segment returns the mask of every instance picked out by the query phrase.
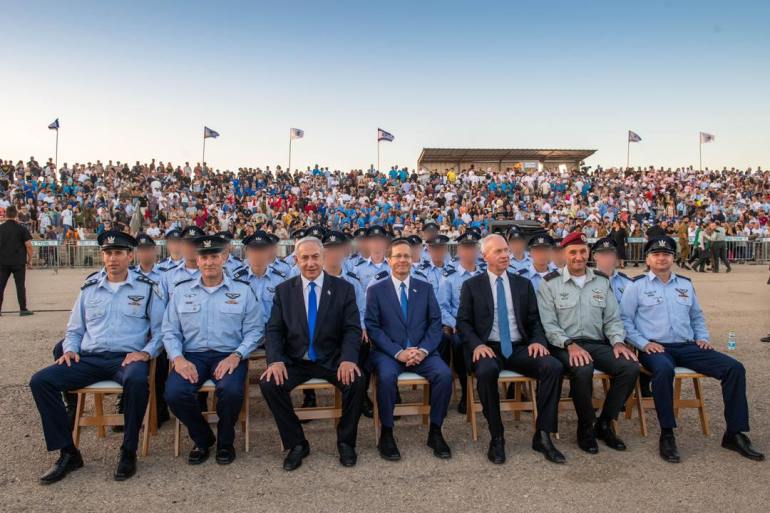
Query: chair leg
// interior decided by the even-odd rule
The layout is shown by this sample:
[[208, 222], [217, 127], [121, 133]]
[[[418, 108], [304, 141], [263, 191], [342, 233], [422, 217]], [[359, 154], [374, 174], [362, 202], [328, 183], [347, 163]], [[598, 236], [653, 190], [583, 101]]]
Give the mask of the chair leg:
[[80, 422], [83, 415], [84, 406], [85, 400], [85, 394], [79, 392], [77, 395], [76, 416], [73, 431], [73, 442], [76, 448], [79, 447], [79, 442], [80, 438], [81, 428]]
[[[646, 419], [646, 414], [644, 404], [644, 399], [642, 396], [640, 382], [637, 380], [634, 393], [636, 405], [640, 421], [640, 432], [643, 437], [648, 437], [648, 429]], [[631, 408], [628, 408], [629, 417], [630, 419]]]
[[377, 382], [376, 375], [372, 372], [371, 379], [372, 398], [373, 406], [373, 420], [375, 440], [375, 445], [377, 445], [379, 441], [380, 428], [379, 421], [379, 408], [377, 396]]
[[478, 440], [477, 418], [476, 409], [476, 402], [474, 396], [475, 382], [475, 378], [469, 375], [468, 380], [468, 392], [467, 390], [468, 404], [467, 412], [471, 425], [473, 442]]
[[106, 438], [106, 430], [104, 424], [103, 425], [104, 417], [103, 394], [99, 393], [95, 393], [94, 395], [95, 415], [98, 419], [99, 423], [97, 426], [97, 436], [100, 438]]
[[149, 442], [151, 431], [151, 419], [152, 415], [151, 414], [153, 401], [152, 400], [152, 393], [151, 395], [151, 399], [147, 406], [144, 417], [143, 421], [142, 442], [141, 453], [143, 457], [147, 456], [149, 452]]
[[528, 380], [527, 382], [530, 399], [531, 412], [533, 431], [537, 431], [537, 419], [538, 413], [537, 408], [536, 393], [535, 380]]
[[334, 407], [335, 411], [332, 420], [335, 429], [338, 427], [341, 416], [342, 400], [341, 396], [341, 392], [334, 386]]
[[[521, 402], [521, 389], [522, 383], [514, 382], [514, 402], [517, 403]], [[514, 420], [519, 421], [521, 416], [520, 414], [520, 410], [514, 410], [513, 412]]]
[[180, 453], [180, 443], [181, 427], [181, 423], [179, 419], [175, 419], [174, 442], [174, 457], [178, 457]]
[[[423, 385], [423, 406], [429, 410], [430, 402], [430, 390], [429, 385]], [[426, 413], [422, 415], [422, 421], [424, 426], [429, 426], [429, 415]]]
[[710, 436], [710, 431], [704, 398], [702, 387], [702, 382], [700, 378], [693, 378], [693, 385], [696, 398], [698, 402], [698, 408], [703, 434], [706, 436]]
[[466, 398], [466, 422], [471, 422], [471, 413], [474, 402], [473, 391], [473, 379], [469, 374], [466, 378], [466, 387], [467, 391]]

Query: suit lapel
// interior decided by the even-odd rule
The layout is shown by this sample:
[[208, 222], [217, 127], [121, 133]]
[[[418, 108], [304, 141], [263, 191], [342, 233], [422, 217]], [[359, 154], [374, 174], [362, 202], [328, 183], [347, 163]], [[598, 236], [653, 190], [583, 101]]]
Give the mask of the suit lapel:
[[[414, 316], [414, 311], [416, 306], [416, 302], [421, 292], [418, 292], [419, 288], [417, 287], [415, 282], [410, 279], [410, 284], [409, 289], [407, 292], [408, 297], [407, 304], [407, 313], [406, 326], [409, 326]], [[400, 307], [400, 301], [399, 304]]]
[[485, 278], [481, 280], [481, 289], [487, 304], [488, 310], [490, 314], [494, 317], [495, 313], [493, 292], [492, 291], [491, 286], [488, 275], [484, 274]]
[[[403, 325], [406, 326], [406, 321], [403, 317], [401, 309], [400, 299], [395, 290], [392, 279], [390, 277], [382, 283], [386, 290], [386, 295], [390, 298], [390, 302], [396, 313], [398, 318]], [[410, 310], [408, 307], [408, 312]]]
[[515, 315], [517, 323], [518, 324], [521, 317], [520, 312], [520, 296], [518, 292], [514, 287], [514, 281], [512, 275], [509, 273], [506, 274], [508, 279], [511, 292], [512, 305], [513, 311]]
[[321, 292], [319, 307], [317, 312], [315, 328], [314, 329], [314, 340], [316, 337], [320, 326], [322, 325], [324, 317], [327, 311], [333, 295], [334, 294], [332, 280], [330, 276], [324, 272], [324, 280]]
[[307, 311], [305, 307], [302, 280], [301, 276], [297, 276], [293, 285], [292, 302], [293, 304], [291, 310], [300, 313], [301, 319], [300, 324], [304, 333], [306, 338], [309, 340], [309, 335], [307, 319]]

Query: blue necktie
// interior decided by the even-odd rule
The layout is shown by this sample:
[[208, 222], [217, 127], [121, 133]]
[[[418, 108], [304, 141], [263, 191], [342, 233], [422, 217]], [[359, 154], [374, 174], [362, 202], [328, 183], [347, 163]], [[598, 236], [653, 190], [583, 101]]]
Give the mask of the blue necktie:
[[[405, 322], [408, 316], [408, 312], [407, 307], [408, 307], [408, 303], [405, 284], [402, 282], [400, 286], [400, 303], [403, 317]], [[407, 337], [405, 344], [406, 348], [411, 347], [411, 343]]]
[[309, 345], [308, 356], [311, 361], [316, 362], [317, 356], [313, 344], [314, 328], [315, 328], [317, 312], [317, 298], [315, 290], [316, 284], [313, 282], [309, 282], [310, 290], [308, 297], [308, 318], [307, 318], [309, 334]]
[[507, 358], [512, 354], [512, 345], [510, 335], [510, 329], [508, 320], [507, 303], [504, 285], [501, 277], [498, 277], [496, 281], [497, 299], [497, 308], [498, 324], [501, 346], [501, 351], [504, 357]]

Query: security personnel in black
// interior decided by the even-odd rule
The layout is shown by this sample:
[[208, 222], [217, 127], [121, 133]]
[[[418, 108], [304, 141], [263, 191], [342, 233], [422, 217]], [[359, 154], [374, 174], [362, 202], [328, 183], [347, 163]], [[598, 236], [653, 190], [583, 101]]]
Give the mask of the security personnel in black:
[[136, 242], [130, 235], [117, 231], [106, 231], [98, 237], [106, 270], [88, 280], [82, 287], [69, 319], [63, 344], [63, 354], [55, 364], [36, 373], [30, 380], [30, 387], [41, 418], [48, 451], [59, 450], [61, 455], [52, 468], [40, 478], [41, 484], [55, 483], [83, 465], [83, 460], [73, 441], [66, 410], [61, 399], [61, 392], [85, 387], [104, 380], [118, 381], [123, 387], [125, 431], [114, 479], [124, 480], [133, 476], [136, 470], [136, 454], [139, 432], [149, 399], [148, 375], [150, 359], [156, 356], [161, 343], [161, 328], [164, 306], [160, 289], [153, 281], [138, 273], [130, 272], [128, 268]]

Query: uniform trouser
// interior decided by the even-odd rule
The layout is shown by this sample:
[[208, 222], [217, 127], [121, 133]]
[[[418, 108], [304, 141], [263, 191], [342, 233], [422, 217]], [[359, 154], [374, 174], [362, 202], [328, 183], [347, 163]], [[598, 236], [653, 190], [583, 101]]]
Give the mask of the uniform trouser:
[[380, 419], [383, 427], [388, 428], [393, 428], [394, 417], [393, 413], [397, 395], [397, 382], [399, 374], [406, 372], [413, 372], [427, 379], [430, 384], [430, 422], [438, 426], [442, 425], [447, 412], [452, 392], [452, 374], [450, 369], [439, 355], [435, 352], [425, 357], [419, 365], [407, 367], [401, 362], [390, 356], [378, 351], [373, 351], [369, 357], [373, 372], [377, 375], [377, 399]]
[[125, 367], [121, 366], [126, 354], [111, 352], [107, 353], [81, 353], [79, 362], [73, 362], [69, 368], [66, 364], [59, 365], [55, 364], [39, 371], [31, 378], [30, 387], [41, 417], [47, 448], [51, 451], [73, 446], [73, 442], [66, 411], [60, 393], [85, 387], [99, 381], [112, 380], [121, 384], [123, 388], [124, 416], [125, 428], [123, 436], [123, 448], [132, 451], [137, 451], [139, 432], [147, 406], [149, 395], [148, 377], [149, 367], [148, 362], [135, 362]]
[[652, 392], [657, 414], [661, 428], [676, 428], [676, 421], [673, 405], [673, 385], [676, 366], [682, 366], [703, 374], [720, 380], [723, 394], [724, 410], [727, 431], [735, 433], [749, 431], [748, 408], [746, 396], [746, 379], [744, 366], [734, 358], [714, 350], [703, 350], [694, 343], [677, 343], [673, 344], [664, 344], [665, 353], [640, 353], [640, 361], [652, 374]]
[[536, 430], [551, 433], [558, 432], [558, 410], [561, 388], [561, 379], [564, 367], [561, 362], [552, 356], [534, 357], [529, 356], [527, 344], [514, 345], [512, 354], [507, 358], [501, 355], [499, 343], [489, 343], [497, 358], [482, 358], [473, 364], [480, 401], [483, 407], [483, 411], [488, 423], [491, 437], [502, 437], [504, 432], [500, 414], [500, 402], [498, 380], [499, 374], [502, 369], [514, 371], [537, 380], [537, 411]]
[[577, 414], [580, 427], [584, 429], [592, 427], [596, 419], [592, 398], [594, 369], [607, 373], [611, 376], [611, 385], [604, 402], [601, 418], [607, 420], [615, 420], [635, 386], [640, 370], [639, 364], [624, 357], [616, 358], [609, 343], [596, 341], [580, 341], [576, 343], [590, 354], [593, 361], [587, 365], [573, 367], [569, 363], [569, 355], [566, 349], [551, 347], [551, 354], [561, 361], [570, 380], [571, 395]]
[[0, 310], [2, 307], [4, 293], [8, 280], [11, 274], [13, 275], [15, 284], [18, 303], [21, 310], [27, 310], [26, 298], [25, 277], [26, 269], [25, 265], [9, 266], [3, 264], [0, 268]]
[[216, 408], [218, 419], [216, 442], [219, 448], [234, 445], [235, 429], [244, 400], [244, 383], [247, 378], [247, 361], [242, 361], [231, 374], [225, 374], [220, 380], [214, 379], [214, 372], [218, 364], [232, 353], [228, 352], [206, 351], [184, 353], [184, 357], [197, 368], [198, 379], [195, 383], [191, 383], [183, 378], [179, 373], [173, 372], [166, 381], [165, 399], [169, 408], [180, 421], [187, 427], [190, 437], [198, 448], [207, 448], [213, 445], [215, 438], [210, 426], [203, 416], [197, 396], [199, 388], [210, 378], [215, 384]]
[[357, 429], [362, 407], [365, 390], [365, 379], [361, 376], [357, 376], [351, 384], [345, 385], [337, 379], [336, 370], [329, 369], [315, 362], [305, 360], [286, 364], [288, 377], [281, 386], [277, 384], [274, 379], [270, 381], [260, 380], [260, 390], [274, 417], [285, 449], [290, 449], [306, 441], [302, 426], [296, 414], [291, 401], [290, 392], [299, 385], [312, 378], [326, 380], [340, 390], [342, 395], [342, 414], [337, 427], [337, 441], [355, 447], [357, 436]]

